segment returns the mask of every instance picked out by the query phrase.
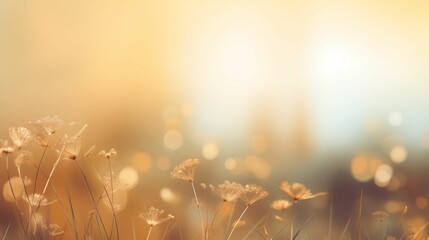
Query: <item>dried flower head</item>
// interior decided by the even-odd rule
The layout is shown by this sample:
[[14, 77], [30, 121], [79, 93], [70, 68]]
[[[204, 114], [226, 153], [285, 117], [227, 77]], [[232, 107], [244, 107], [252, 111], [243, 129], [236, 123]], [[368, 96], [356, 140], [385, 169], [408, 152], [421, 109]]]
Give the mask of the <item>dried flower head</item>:
[[114, 148], [110, 149], [107, 153], [105, 150], [100, 151], [99, 154], [100, 156], [109, 160], [112, 159], [112, 160], [116, 158], [117, 154], [116, 150]]
[[246, 206], [249, 206], [253, 204], [257, 201], [268, 196], [268, 192], [263, 189], [262, 187], [254, 184], [248, 184], [244, 186], [243, 190], [240, 195], [240, 197], [244, 202]]
[[209, 188], [214, 192], [220, 196], [224, 202], [235, 202], [240, 196], [243, 190], [243, 186], [240, 184], [234, 182], [224, 181], [225, 182], [221, 184], [216, 187], [212, 185], [209, 185]]
[[291, 205], [292, 207], [292, 202], [291, 202], [287, 200], [274, 200], [276, 201], [272, 202], [271, 207], [272, 208], [276, 210], [282, 211], [288, 209]]
[[6, 154], [13, 153], [15, 150], [9, 143], [7, 140], [0, 139], [0, 154]]
[[279, 185], [280, 190], [281, 190], [286, 193], [293, 198], [294, 201], [296, 202], [300, 200], [310, 199], [327, 194], [326, 192], [316, 193], [318, 194], [313, 194], [310, 189], [309, 189], [304, 185], [300, 183], [296, 183], [290, 184], [286, 181], [284, 181]]
[[20, 149], [21, 148], [25, 145], [28, 144], [31, 139], [32, 135], [30, 131], [27, 128], [23, 127], [12, 127], [14, 128], [9, 128], [9, 136], [16, 148]]
[[45, 128], [36, 125], [36, 126], [33, 130], [33, 141], [37, 144], [43, 147], [48, 147], [51, 135], [49, 133]]
[[203, 190], [205, 190], [207, 187], [208, 186], [204, 183], [201, 183], [200, 185]]
[[63, 125], [63, 120], [61, 119], [57, 116], [47, 116], [35, 121], [35, 124], [45, 129], [48, 134], [51, 135], [57, 132]]
[[184, 180], [192, 182], [194, 181], [195, 173], [196, 169], [199, 164], [199, 160], [197, 159], [188, 159], [176, 166], [171, 173], [171, 178], [174, 179]]
[[[87, 125], [84, 125], [82, 129], [75, 135], [72, 137], [67, 137], [66, 135], [62, 141], [62, 152], [61, 156], [66, 160], [76, 160], [81, 150], [81, 136], [84, 130], [86, 129]], [[61, 153], [61, 151], [58, 152]]]
[[164, 212], [165, 211], [152, 207], [145, 213], [141, 213], [139, 218], [143, 218], [150, 227], [155, 226], [165, 222], [169, 220], [174, 219], [174, 216], [169, 214], [165, 217], [161, 218], [161, 216]]
[[389, 216], [389, 214], [383, 211], [376, 211], [372, 213], [373, 217], [374, 217], [380, 221], [381, 222]]
[[47, 198], [40, 194], [36, 193], [28, 195], [28, 198], [24, 196], [23, 198], [31, 207], [35, 207], [35, 208], [47, 206], [52, 204], [56, 202], [56, 200], [49, 202], [48, 202]]
[[62, 154], [60, 150], [59, 152], [60, 152], [63, 159], [68, 160], [76, 160], [81, 150], [81, 136], [75, 136], [73, 137], [65, 137], [62, 142], [63, 144]]
[[22, 164], [23, 163], [28, 163], [33, 161], [32, 153], [28, 151], [24, 150], [21, 150], [17, 156], [16, 155], [15, 161], [14, 161], [17, 168], [19, 168]]

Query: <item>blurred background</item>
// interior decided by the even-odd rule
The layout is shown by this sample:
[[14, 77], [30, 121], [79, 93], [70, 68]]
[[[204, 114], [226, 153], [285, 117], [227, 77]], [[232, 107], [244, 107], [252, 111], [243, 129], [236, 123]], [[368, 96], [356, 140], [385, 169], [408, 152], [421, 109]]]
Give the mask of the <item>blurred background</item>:
[[[372, 211], [383, 210], [393, 214], [401, 213], [404, 205], [408, 206], [411, 225], [423, 225], [427, 220], [428, 207], [429, 101], [429, 2], [421, 0], [409, 1], [226, 1], [0, 1], [0, 70], [1, 138], [8, 138], [8, 127], [27, 126], [27, 122], [49, 115], [59, 115], [66, 123], [75, 122], [73, 126], [64, 129], [60, 134], [77, 132], [84, 123], [89, 125], [83, 137], [83, 153], [96, 144], [96, 150], [116, 148], [119, 155], [114, 167], [118, 172], [127, 169], [123, 176], [137, 176], [139, 183], [128, 194], [127, 206], [122, 214], [124, 232], [130, 229], [130, 215], [137, 219], [136, 213], [155, 204], [173, 214], [198, 223], [198, 216], [191, 201], [193, 193], [187, 184], [172, 181], [169, 174], [175, 165], [188, 158], [199, 158], [201, 162], [197, 174], [197, 182], [219, 184], [224, 180], [261, 184], [271, 193], [261, 208], [249, 214], [249, 223], [255, 222], [268, 211], [271, 200], [288, 197], [277, 189], [280, 181], [303, 182], [315, 192], [328, 191], [329, 196], [307, 201], [297, 215], [305, 220], [313, 212], [319, 213], [320, 222], [327, 219], [330, 203], [334, 206], [335, 233], [340, 233], [351, 212], [338, 209], [355, 209], [362, 189], [365, 200], [364, 216], [371, 218]], [[100, 172], [107, 171], [107, 164], [95, 156], [94, 162]], [[326, 234], [326, 226], [312, 228], [313, 237]], [[176, 207], [189, 203], [189, 211], [179, 212]], [[378, 226], [369, 224], [367, 232], [378, 231]], [[78, 185], [75, 194], [85, 199], [86, 192], [80, 194]], [[1, 229], [5, 228], [8, 218], [2, 217]], [[70, 175], [73, 180], [80, 177], [78, 172]], [[141, 228], [138, 233], [143, 236], [147, 228]], [[2, 210], [9, 205], [2, 200]], [[47, 160], [45, 171], [51, 170]], [[2, 183], [8, 180], [2, 173]], [[177, 234], [177, 225], [171, 234]]]

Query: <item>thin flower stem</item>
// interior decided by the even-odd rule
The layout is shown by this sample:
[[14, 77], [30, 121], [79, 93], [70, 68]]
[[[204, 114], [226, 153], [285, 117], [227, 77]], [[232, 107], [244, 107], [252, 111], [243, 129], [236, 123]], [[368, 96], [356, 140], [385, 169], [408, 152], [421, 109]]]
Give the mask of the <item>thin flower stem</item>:
[[[113, 173], [111, 161], [111, 158], [109, 158], [109, 167], [110, 171], [111, 189], [111, 199], [112, 213], [114, 217], [113, 220], [111, 229], [110, 238], [112, 238], [113, 232], [113, 224], [115, 224], [115, 226], [118, 238], [119, 240], [119, 234], [118, 225], [116, 217], [114, 201], [114, 192], [113, 177]], [[108, 196], [107, 192], [106, 190], [106, 193]]]
[[199, 211], [199, 213], [201, 221], [202, 240], [204, 240], [204, 232], [205, 234], [204, 227], [204, 223], [201, 207], [199, 202], [198, 199], [195, 188], [194, 183], [195, 182], [191, 181], [190, 180], [193, 191], [196, 202], [196, 205]]
[[379, 239], [383, 240], [383, 228], [382, 221], [380, 221], [380, 232], [381, 236], [380, 234], [381, 238]]
[[151, 233], [153, 226], [150, 226], [147, 237], [146, 236], [146, 240], [148, 240], [151, 234]]
[[54, 164], [52, 169], [50, 173], [46, 183], [43, 190], [42, 195], [44, 195], [46, 191], [53, 174], [55, 170], [58, 165], [65, 147], [63, 146], [59, 155], [55, 163]]
[[103, 229], [106, 236], [106, 237], [110, 237], [109, 236], [106, 229], [105, 225], [101, 217], [101, 215], [97, 206], [97, 204], [95, 200], [91, 190], [89, 184], [88, 180], [77, 158], [75, 161], [83, 177], [90, 194], [89, 194], [93, 203], [95, 209], [99, 218]]
[[11, 190], [11, 192], [15, 201], [15, 203], [18, 213], [19, 218], [21, 225], [22, 228], [24, 233], [25, 239], [29, 240], [28, 239], [27, 232], [24, 226], [24, 223], [21, 215], [21, 211], [14, 191], [10, 179], [11, 181], [11, 178], [9, 168], [9, 158], [7, 153], [6, 155], [6, 170], [8, 178], [9, 186]]
[[[235, 223], [241, 222], [240, 221], [241, 219], [247, 210], [250, 206], [251, 205], [247, 205], [245, 209], [243, 211], [238, 219]], [[228, 240], [230, 239], [235, 229], [238, 224], [234, 224], [234, 225], [227, 239]]]
[[36, 174], [35, 179], [33, 190], [33, 193], [37, 192], [36, 191], [37, 183], [40, 170], [40, 168], [48, 147], [52, 137], [52, 134], [50, 134], [46, 145], [44, 149], [40, 160], [37, 166]]

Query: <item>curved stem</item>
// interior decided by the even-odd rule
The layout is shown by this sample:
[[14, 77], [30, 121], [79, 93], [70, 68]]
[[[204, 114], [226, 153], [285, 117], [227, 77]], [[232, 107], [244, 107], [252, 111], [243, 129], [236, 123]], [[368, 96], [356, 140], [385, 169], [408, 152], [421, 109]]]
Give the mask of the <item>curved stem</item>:
[[201, 207], [199, 202], [198, 199], [195, 188], [194, 183], [192, 180], [191, 183], [194, 195], [196, 202], [197, 208], [198, 208], [201, 221], [202, 240], [204, 240], [204, 232], [205, 234], [204, 227], [204, 223]]
[[151, 233], [153, 226], [150, 226], [147, 237], [146, 236], [146, 240], [148, 240], [151, 234]]
[[37, 166], [36, 174], [34, 184], [33, 193], [37, 192], [36, 191], [38, 176], [39, 176], [40, 168], [48, 147], [52, 137], [52, 135], [50, 134], [46, 145], [44, 149], [40, 160]]
[[19, 206], [18, 201], [16, 197], [15, 192], [12, 185], [11, 180], [10, 182], [11, 178], [9, 168], [9, 158], [7, 153], [6, 156], [6, 171], [7, 173], [9, 186], [11, 190], [11, 192], [15, 201], [15, 203], [18, 213], [19, 218], [21, 225], [22, 228], [26, 239], [28, 240], [28, 237], [26, 228], [24, 227], [24, 223], [21, 215], [21, 211]]
[[89, 182], [77, 158], [75, 161], [80, 170], [81, 173], [84, 179], [84, 180], [89, 192], [89, 194], [93, 203], [95, 209], [99, 218], [104, 232], [107, 238], [109, 237], [109, 234], [108, 234], [104, 223], [101, 217], [100, 211], [99, 210], [97, 206], [97, 204], [92, 193], [91, 189], [89, 185]]
[[61, 158], [62, 154], [64, 150], [64, 146], [63, 146], [59, 155], [55, 163], [54, 164], [52, 169], [50, 173], [46, 183], [43, 190], [42, 195], [44, 195], [46, 191], [53, 174], [55, 170], [58, 165]]
[[250, 206], [251, 205], [247, 205], [245, 209], [243, 211], [238, 219], [235, 223], [227, 239], [228, 240], [230, 239], [235, 229], [238, 224], [237, 224], [241, 219], [247, 210]]

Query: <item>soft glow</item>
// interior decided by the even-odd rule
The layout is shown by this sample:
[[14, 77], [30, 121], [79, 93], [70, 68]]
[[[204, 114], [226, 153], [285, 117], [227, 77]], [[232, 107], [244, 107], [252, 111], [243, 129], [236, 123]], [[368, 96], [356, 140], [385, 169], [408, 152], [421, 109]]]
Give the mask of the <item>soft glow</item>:
[[396, 111], [395, 111], [391, 113], [390, 113], [388, 117], [388, 120], [391, 125], [396, 127], [401, 125], [403, 121], [403, 117], [401, 113]]
[[[17, 200], [20, 200], [22, 195], [24, 194], [24, 185], [20, 177], [13, 177], [3, 185], [3, 196], [6, 201], [14, 203], [12, 202], [15, 202]], [[14, 198], [13, 194], [15, 194], [16, 199]], [[12, 194], [11, 186], [12, 186], [13, 192]]]
[[383, 164], [379, 166], [376, 171], [374, 181], [377, 186], [382, 187], [386, 187], [389, 183], [393, 175], [393, 171], [392, 167], [386, 164]]
[[128, 201], [128, 193], [126, 189], [122, 187], [117, 188], [119, 189], [115, 189], [115, 191], [113, 193], [113, 200], [110, 192], [109, 195], [109, 199], [107, 196], [102, 199], [102, 202], [106, 208], [111, 209], [112, 209], [112, 203], [113, 205], [113, 210], [118, 213], [119, 212], [123, 211], [127, 205]]
[[416, 197], [415, 203], [416, 207], [420, 209], [426, 209], [428, 205], [428, 200], [426, 198], [422, 197], [418, 197], [417, 199]]
[[391, 149], [390, 156], [393, 162], [397, 163], [401, 163], [405, 161], [407, 157], [407, 151], [405, 147], [400, 145], [396, 145], [392, 150]]
[[351, 172], [353, 176], [357, 181], [362, 182], [366, 182], [372, 179], [374, 176], [378, 167], [381, 163], [381, 160], [376, 157], [376, 156], [369, 154], [362, 153], [354, 157], [351, 163]]
[[164, 144], [167, 149], [172, 150], [176, 150], [180, 148], [182, 146], [183, 142], [183, 137], [181, 132], [177, 130], [170, 130], [166, 132], [164, 136]]
[[206, 158], [207, 160], [211, 160], [216, 159], [219, 153], [219, 147], [216, 143], [212, 142], [205, 144], [202, 149], [202, 153], [205, 159]]
[[227, 170], [234, 170], [237, 166], [237, 161], [233, 158], [228, 158], [227, 160], [226, 158], [224, 165]]
[[233, 80], [244, 80], [248, 79], [254, 75], [258, 67], [257, 59], [255, 51], [253, 46], [249, 42], [243, 41], [234, 41], [226, 46], [220, 59], [221, 63], [222, 70], [226, 78]]
[[152, 168], [152, 159], [150, 155], [144, 152], [139, 152], [135, 154], [132, 157], [131, 161], [134, 168], [140, 172], [145, 172]]
[[166, 157], [162, 157], [158, 158], [158, 159], [156, 163], [158, 168], [161, 170], [165, 171], [169, 169], [170, 165], [170, 160]]
[[159, 193], [162, 200], [168, 203], [175, 203], [179, 200], [176, 194], [169, 188], [162, 188]]
[[135, 168], [130, 167], [126, 167], [122, 169], [119, 174], [119, 182], [128, 190], [132, 189], [137, 186], [137, 185], [139, 181], [139, 175]]

